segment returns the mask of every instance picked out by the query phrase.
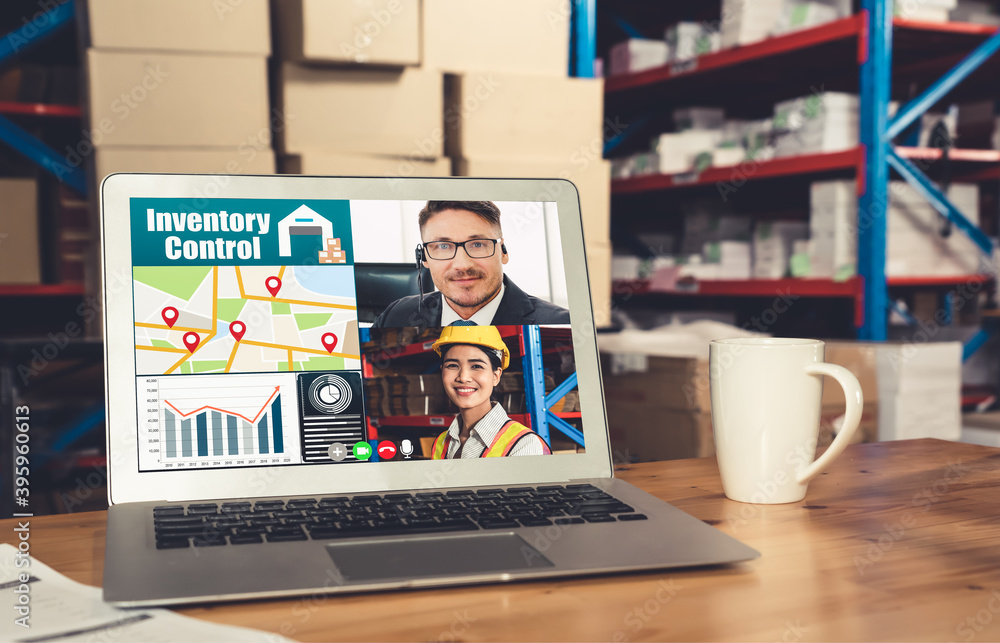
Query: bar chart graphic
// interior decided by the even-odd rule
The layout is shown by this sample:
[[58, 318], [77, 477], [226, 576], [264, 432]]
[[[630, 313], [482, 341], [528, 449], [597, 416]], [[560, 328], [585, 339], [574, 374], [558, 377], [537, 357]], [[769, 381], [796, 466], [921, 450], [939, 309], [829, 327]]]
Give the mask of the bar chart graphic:
[[147, 451], [156, 455], [157, 468], [176, 468], [196, 466], [236, 466], [301, 462], [293, 380], [271, 376], [231, 376], [225, 377], [201, 376], [181, 376], [146, 380]]

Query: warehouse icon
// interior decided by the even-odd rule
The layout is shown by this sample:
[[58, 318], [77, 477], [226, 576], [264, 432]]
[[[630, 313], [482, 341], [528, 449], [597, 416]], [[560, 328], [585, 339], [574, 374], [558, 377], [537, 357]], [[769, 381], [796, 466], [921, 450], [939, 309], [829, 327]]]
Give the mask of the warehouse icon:
[[320, 236], [325, 246], [326, 240], [333, 238], [332, 223], [327, 219], [307, 206], [302, 205], [278, 223], [279, 250], [279, 256], [291, 256], [291, 236]]

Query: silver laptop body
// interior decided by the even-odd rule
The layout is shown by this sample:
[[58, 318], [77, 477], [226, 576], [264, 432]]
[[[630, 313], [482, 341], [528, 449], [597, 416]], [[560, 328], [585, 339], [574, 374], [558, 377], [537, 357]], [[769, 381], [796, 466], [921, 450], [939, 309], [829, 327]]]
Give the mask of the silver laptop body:
[[[104, 599], [117, 605], [138, 606], [479, 583], [733, 563], [757, 558], [759, 552], [627, 483], [614, 479], [577, 192], [571, 182], [559, 180], [118, 174], [106, 178], [101, 189], [105, 327], [109, 500]], [[354, 265], [383, 260], [413, 265], [413, 241], [420, 242], [414, 213], [428, 200], [495, 201], [503, 213], [505, 275], [568, 310], [580, 403], [581, 447], [574, 452], [540, 456], [432, 460], [395, 456], [392, 461], [335, 460], [309, 436], [307, 380], [331, 372], [366, 380], [359, 356], [365, 333], [352, 311]], [[306, 499], [588, 484], [608, 493], [647, 519], [605, 522], [552, 521], [550, 525], [452, 532], [250, 543], [159, 549], [153, 514], [183, 516], [183, 505]]]

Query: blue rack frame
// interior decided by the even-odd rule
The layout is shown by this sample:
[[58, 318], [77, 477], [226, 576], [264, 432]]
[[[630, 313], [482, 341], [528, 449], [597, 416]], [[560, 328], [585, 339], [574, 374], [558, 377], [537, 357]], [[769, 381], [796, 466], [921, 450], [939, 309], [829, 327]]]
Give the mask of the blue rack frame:
[[[6, 117], [0, 116], [0, 140], [22, 155], [84, 196], [87, 194], [87, 181], [85, 172], [81, 168], [69, 165], [64, 157]], [[72, 22], [75, 17], [75, 0], [67, 0], [65, 3], [37, 16], [0, 40], [0, 66], [22, 51], [41, 42]]]
[[[862, 33], [864, 57], [860, 65], [859, 141], [864, 150], [864, 168], [857, 178], [865, 188], [858, 198], [858, 274], [863, 278], [864, 318], [857, 337], [863, 340], [882, 341], [887, 338], [889, 310], [891, 306], [885, 270], [887, 237], [886, 220], [889, 204], [889, 171], [890, 165], [941, 213], [974, 241], [985, 254], [992, 253], [993, 245], [989, 238], [963, 215], [921, 170], [897, 153], [892, 141], [932, 106], [1000, 50], [1000, 30], [991, 36], [919, 96], [902, 107], [891, 120], [888, 115], [892, 70], [892, 46], [893, 24], [892, 0], [860, 0], [866, 28]], [[581, 69], [593, 69], [593, 60], [581, 60], [583, 39], [576, 34], [592, 33], [596, 25], [596, 13], [591, 0], [573, 0], [572, 32], [576, 41], [573, 70], [578, 76]], [[635, 29], [614, 15], [617, 24], [633, 36]], [[606, 143], [606, 152], [617, 146], [622, 140], [611, 140]]]
[[[920, 169], [897, 153], [891, 141], [1000, 49], [1000, 32], [995, 33], [916, 98], [900, 108], [891, 121], [888, 116], [893, 27], [892, 0], [862, 0], [861, 7], [867, 14], [867, 28], [864, 35], [867, 57], [861, 62], [860, 85], [860, 144], [864, 146], [865, 166], [863, 179], [865, 190], [859, 197], [858, 273], [864, 278], [864, 322], [859, 331], [859, 339], [881, 341], [887, 338], [890, 303], [885, 272], [886, 242], [886, 217], [889, 201], [889, 166], [894, 169], [942, 214], [972, 239], [985, 254], [992, 254], [993, 245], [990, 239], [964, 216]], [[979, 346], [969, 345], [966, 351], [970, 354]]]
[[531, 428], [550, 444], [551, 428], [559, 431], [579, 445], [585, 446], [583, 433], [550, 410], [557, 402], [578, 385], [577, 374], [573, 373], [546, 395], [545, 389], [540, 327], [526, 324], [522, 329], [524, 351], [522, 357], [522, 365], [524, 374], [526, 405], [531, 422]]

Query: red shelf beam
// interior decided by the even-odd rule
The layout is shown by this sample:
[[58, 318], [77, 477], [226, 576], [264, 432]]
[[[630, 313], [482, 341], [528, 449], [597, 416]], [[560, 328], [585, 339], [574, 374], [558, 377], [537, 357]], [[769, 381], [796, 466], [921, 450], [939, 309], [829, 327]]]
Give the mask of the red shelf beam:
[[[990, 163], [1000, 163], [1000, 150], [976, 149], [950, 149], [949, 158], [954, 161], [960, 161]], [[941, 149], [931, 148], [897, 147], [896, 149], [900, 156], [907, 158], [923, 160], [940, 160], [944, 153]]]
[[922, 287], [945, 286], [955, 286], [964, 284], [973, 285], [980, 285], [988, 283], [993, 280], [993, 276], [986, 274], [976, 274], [972, 275], [946, 276], [889, 277], [887, 280], [890, 287]]
[[0, 284], [0, 296], [83, 296], [85, 287], [81, 284], [50, 284], [42, 285], [20, 284]]
[[[630, 74], [610, 77], [605, 80], [605, 94], [611, 94], [667, 82], [674, 78], [728, 68], [779, 55], [800, 52], [832, 42], [857, 40], [857, 56], [860, 63], [866, 56], [864, 49], [865, 39], [859, 37], [865, 30], [867, 17], [863, 11], [855, 15], [811, 28], [780, 36], [773, 37], [759, 42], [707, 54], [680, 64], [675, 63]], [[894, 18], [893, 25], [899, 31], [918, 32], [911, 35], [922, 37], [938, 34], [950, 37], [988, 37], [998, 30], [989, 25], [955, 22], [940, 23]]]
[[[741, 177], [748, 180], [857, 168], [863, 158], [860, 147], [843, 151], [747, 162], [748, 170], [741, 172]], [[733, 178], [733, 173], [742, 166], [711, 167], [696, 175], [690, 173], [675, 175], [656, 174], [612, 180], [612, 194], [632, 194], [729, 181]]]
[[[752, 279], [748, 280], [708, 280], [692, 282], [674, 290], [652, 289], [648, 279], [614, 280], [614, 294], [657, 294], [681, 296], [771, 296], [782, 293], [811, 297], [853, 297], [861, 293], [861, 280], [857, 276], [846, 281], [838, 282], [826, 279], [791, 278], [771, 280]], [[964, 284], [984, 284], [993, 280], [992, 274], [976, 275], [897, 277], [889, 277], [888, 284], [892, 287], [923, 287], [950, 286]]]
[[[630, 194], [664, 190], [729, 181], [733, 179], [733, 173], [739, 171], [742, 179], [749, 180], [825, 172], [858, 168], [863, 160], [863, 149], [859, 147], [843, 151], [774, 159], [755, 162], [749, 161], [741, 165], [708, 168], [699, 174], [688, 173], [673, 175], [653, 174], [612, 181], [612, 194]], [[974, 163], [1000, 164], [1000, 150], [954, 149], [949, 152], [951, 160]], [[906, 147], [898, 147], [899, 154], [907, 158], [926, 160], [936, 160], [942, 157], [941, 149]], [[986, 172], [996, 172], [997, 168], [989, 168]]]
[[999, 29], [994, 26], [975, 23], [957, 22], [940, 22], [924, 21], [895, 17], [892, 24], [898, 29], [906, 29], [929, 32], [983, 36], [988, 37]]
[[12, 102], [8, 101], [0, 101], [0, 113], [4, 114], [37, 116], [42, 117], [79, 118], [83, 115], [80, 107], [69, 105]]
[[755, 60], [790, 52], [833, 41], [855, 38], [860, 31], [863, 22], [860, 14], [804, 30], [743, 46], [703, 55], [684, 65], [668, 65], [630, 74], [610, 77], [605, 80], [605, 93], [609, 94], [635, 88], [657, 84], [675, 77], [729, 67]]
[[860, 291], [860, 279], [854, 278], [843, 282], [836, 282], [826, 279], [724, 280], [708, 280], [697, 282], [692, 282], [685, 287], [674, 290], [655, 290], [650, 287], [650, 282], [644, 279], [630, 280], [615, 280], [614, 285], [614, 294], [658, 294], [682, 296], [740, 296], [753, 297], [786, 294], [814, 297], [855, 297]]

